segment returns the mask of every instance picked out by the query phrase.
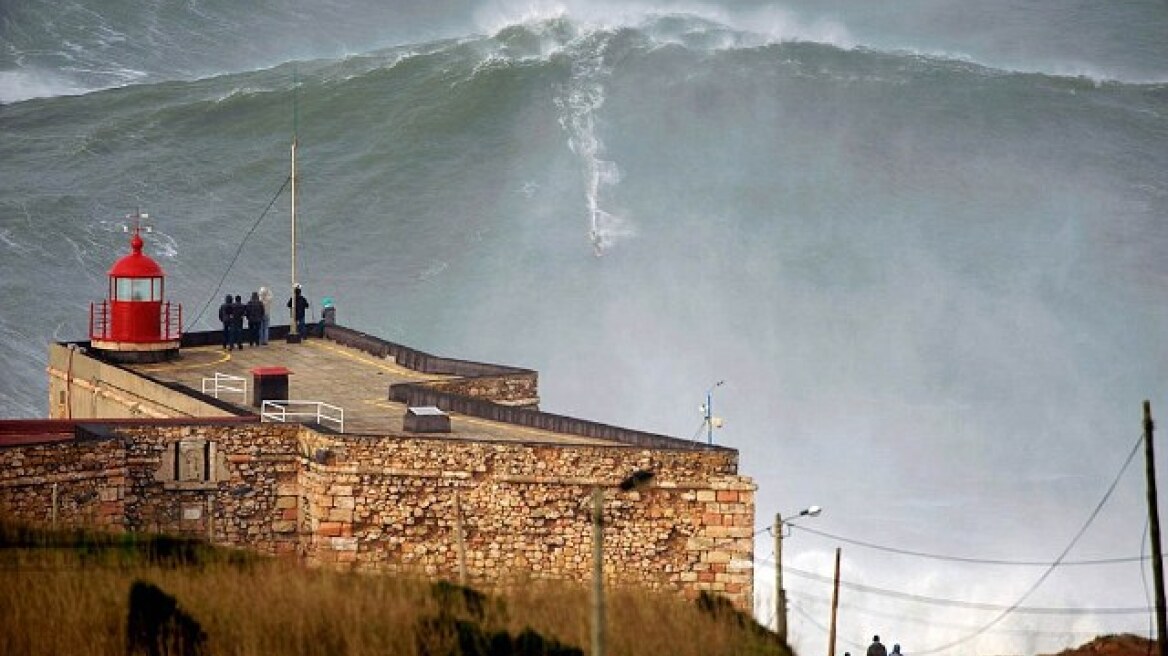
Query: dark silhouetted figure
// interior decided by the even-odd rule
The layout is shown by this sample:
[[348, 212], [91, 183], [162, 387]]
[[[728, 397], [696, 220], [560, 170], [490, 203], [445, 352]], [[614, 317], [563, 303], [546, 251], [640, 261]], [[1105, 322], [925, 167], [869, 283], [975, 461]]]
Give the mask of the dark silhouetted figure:
[[264, 306], [259, 297], [258, 292], [252, 292], [251, 297], [245, 306], [245, 316], [247, 320], [248, 339], [251, 346], [258, 346], [260, 343], [260, 337], [261, 327], [265, 314]]
[[127, 632], [126, 652], [128, 656], [161, 656], [165, 655], [182, 656], [199, 656], [204, 653], [206, 635], [197, 621], [177, 606], [175, 599], [154, 585], [138, 580], [131, 585]]
[[309, 303], [302, 293], [300, 285], [295, 284], [293, 297], [288, 300], [287, 308], [294, 308], [294, 315], [297, 325], [297, 330], [300, 337], [303, 338], [307, 337], [306, 330], [305, 314], [308, 307]]
[[881, 643], [878, 635], [873, 637], [873, 643], [867, 648], [867, 656], [888, 656], [885, 646]]
[[246, 306], [243, 304], [240, 296], [236, 295], [232, 304], [232, 337], [233, 345], [239, 349], [243, 349], [243, 328], [246, 311]]
[[890, 656], [903, 656], [899, 644], [894, 644], [892, 651], [890, 652]]
[[228, 351], [231, 346], [231, 317], [232, 295], [226, 295], [224, 303], [219, 308], [218, 315], [223, 327], [223, 348]]

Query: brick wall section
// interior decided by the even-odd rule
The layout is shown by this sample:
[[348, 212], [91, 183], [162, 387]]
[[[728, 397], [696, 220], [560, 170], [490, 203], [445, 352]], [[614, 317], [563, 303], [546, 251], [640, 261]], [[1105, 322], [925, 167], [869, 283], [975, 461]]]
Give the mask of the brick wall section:
[[[222, 426], [190, 426], [162, 429], [156, 427], [118, 428], [117, 434], [126, 444], [131, 501], [126, 507], [127, 525], [139, 530], [159, 531], [211, 537], [215, 543], [242, 546], [267, 554], [295, 554], [299, 543], [299, 497], [297, 475], [302, 459], [299, 454], [299, 426], [280, 424], [250, 424]], [[209, 440], [215, 444], [214, 480], [209, 482], [176, 482], [168, 479], [173, 468], [172, 445], [180, 440]]]
[[119, 442], [111, 440], [72, 440], [0, 449], [0, 510], [8, 514], [48, 525], [52, 518], [54, 483], [56, 488], [58, 526], [92, 526], [120, 533], [124, 525], [127, 474], [124, 450]]
[[[737, 474], [737, 453], [730, 450], [679, 450], [632, 447], [590, 447], [416, 438], [408, 435], [372, 438], [319, 433], [307, 427], [280, 424], [182, 425], [178, 426], [108, 426], [106, 437], [0, 448], [0, 507], [17, 516], [46, 521], [52, 482], [58, 482], [61, 523], [94, 523], [112, 528], [213, 536], [215, 543], [241, 546], [270, 554], [297, 554], [308, 563], [355, 567], [366, 570], [415, 571], [451, 578], [458, 576], [456, 493], [462, 512], [469, 576], [475, 584], [524, 577], [587, 580], [591, 565], [590, 492], [598, 484], [606, 489], [605, 567], [609, 582], [678, 591], [692, 598], [705, 589], [723, 594], [745, 611], [752, 608], [754, 483]], [[174, 481], [177, 445], [210, 442], [211, 481]], [[639, 492], [619, 492], [618, 481], [640, 468], [656, 472], [652, 487]]]
[[[300, 475], [306, 536], [304, 550], [314, 562], [356, 563], [362, 569], [419, 570], [431, 575], [456, 576], [458, 568], [455, 495], [462, 512], [469, 575], [474, 582], [519, 576], [587, 580], [591, 566], [590, 493], [595, 485], [606, 487], [606, 577], [613, 583], [676, 589], [693, 598], [701, 589], [722, 593], [744, 609], [751, 609], [754, 505], [754, 483], [736, 475], [736, 452], [537, 445], [406, 438], [363, 439], [306, 433], [303, 446], [312, 456]], [[640, 492], [619, 493], [616, 486], [623, 477], [640, 468], [655, 471], [654, 486]]]

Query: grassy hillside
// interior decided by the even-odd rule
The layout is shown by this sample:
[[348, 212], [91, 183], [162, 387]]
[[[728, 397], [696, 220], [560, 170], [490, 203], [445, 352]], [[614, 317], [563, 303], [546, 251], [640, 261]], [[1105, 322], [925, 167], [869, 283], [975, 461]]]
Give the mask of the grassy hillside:
[[1101, 636], [1081, 646], [1059, 652], [1056, 656], [1151, 656], [1158, 653], [1156, 642], [1131, 634]]
[[[153, 585], [171, 597], [203, 636], [201, 653], [238, 656], [320, 655], [572, 654], [589, 652], [589, 593], [579, 584], [535, 582], [485, 594], [447, 584], [401, 576], [347, 573], [302, 568], [294, 564], [160, 536], [117, 536], [74, 531], [48, 532], [0, 520], [0, 654], [126, 655], [128, 628], [131, 586], [136, 582]], [[672, 595], [617, 588], [608, 594], [608, 653], [694, 655], [728, 654], [789, 655], [789, 651], [750, 619], [711, 599], [689, 604]]]

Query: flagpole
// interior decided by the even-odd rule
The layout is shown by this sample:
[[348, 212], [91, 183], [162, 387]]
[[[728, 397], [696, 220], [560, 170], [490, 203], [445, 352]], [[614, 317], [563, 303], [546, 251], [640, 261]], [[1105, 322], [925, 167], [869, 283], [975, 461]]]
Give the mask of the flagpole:
[[296, 293], [297, 281], [297, 262], [296, 258], [297, 236], [296, 220], [297, 216], [296, 205], [297, 194], [296, 189], [296, 160], [298, 141], [298, 70], [294, 65], [294, 114], [291, 150], [291, 175], [290, 179], [291, 209], [291, 281], [292, 285], [289, 332], [287, 341], [291, 343], [300, 342], [297, 318], [298, 300]]

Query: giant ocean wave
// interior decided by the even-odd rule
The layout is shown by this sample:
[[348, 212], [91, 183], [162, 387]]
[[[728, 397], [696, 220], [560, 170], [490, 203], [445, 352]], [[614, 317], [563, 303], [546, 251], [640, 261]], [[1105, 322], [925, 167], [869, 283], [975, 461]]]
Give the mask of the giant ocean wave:
[[[7, 13], [0, 59], [0, 270], [0, 416], [37, 416], [46, 412], [45, 342], [86, 338], [88, 303], [104, 294], [107, 267], [127, 249], [120, 218], [138, 207], [155, 217], [148, 249], [168, 271], [167, 295], [183, 304], [191, 329], [215, 328], [200, 308], [223, 294], [290, 284], [288, 198], [282, 194], [293, 130], [299, 137], [300, 279], [312, 300], [333, 296], [342, 323], [433, 352], [530, 366], [545, 373], [541, 394], [549, 410], [688, 437], [701, 420], [694, 410], [711, 381], [726, 380], [715, 405], [728, 421], [719, 439], [742, 450], [743, 468], [760, 480], [759, 509], [789, 508], [796, 490], [847, 521], [849, 535], [886, 535], [924, 544], [954, 514], [962, 517], [960, 553], [1051, 554], [1036, 535], [1069, 535], [1095, 492], [1086, 484], [1048, 495], [1045, 480], [1095, 481], [1130, 432], [1139, 400], [1163, 392], [1168, 194], [1168, 87], [1161, 83], [1163, 51], [1138, 39], [1156, 14], [1129, 19], [1130, 51], [1105, 38], [1076, 44], [1082, 56], [1063, 57], [1063, 35], [1100, 29], [1096, 20], [1012, 51], [959, 39], [960, 31], [999, 29], [992, 11], [905, 0], [934, 31], [906, 36], [889, 17], [841, 0], [816, 4], [839, 12], [817, 17], [789, 10], [665, 6], [609, 17], [548, 10], [520, 20], [489, 10], [457, 20], [426, 4], [394, 3], [397, 13], [352, 3], [276, 3], [268, 17], [224, 1], [156, 4], [126, 17], [128, 4], [105, 2], [99, 16], [66, 2], [52, 19], [34, 2]], [[897, 566], [870, 567], [868, 583], [954, 598], [968, 593]], [[1122, 491], [1112, 535], [1140, 534], [1139, 491]], [[1092, 585], [1079, 579], [1054, 590], [1139, 590], [1138, 572]], [[1022, 652], [1017, 643], [993, 642], [982, 653]], [[1130, 599], [1100, 597], [1080, 605], [1131, 606]]]

